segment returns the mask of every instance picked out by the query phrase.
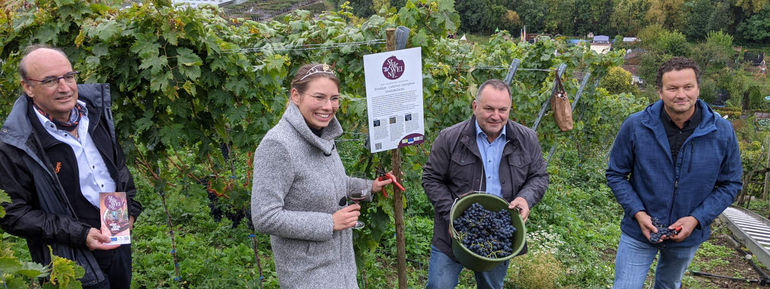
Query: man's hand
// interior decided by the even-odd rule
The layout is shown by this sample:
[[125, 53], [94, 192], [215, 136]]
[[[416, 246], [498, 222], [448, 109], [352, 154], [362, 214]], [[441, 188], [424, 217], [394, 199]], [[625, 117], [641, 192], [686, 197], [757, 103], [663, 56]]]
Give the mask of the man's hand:
[[691, 235], [693, 231], [699, 224], [698, 220], [691, 216], [688, 216], [681, 218], [676, 221], [667, 228], [672, 229], [678, 227], [676, 226], [681, 226], [681, 231], [677, 234], [671, 237], [670, 239], [676, 242], [680, 242], [684, 240]]
[[520, 197], [516, 197], [509, 205], [509, 209], [513, 209], [518, 208], [521, 216], [524, 222], [526, 223], [530, 210], [529, 204], [528, 203], [524, 198]]
[[135, 218], [132, 216], [129, 217], [130, 225], [130, 230], [133, 230], [134, 228], [134, 226]]
[[[657, 228], [653, 224], [651, 218], [645, 211], [638, 211], [634, 216], [638, 223], [644, 236], [649, 240], [651, 233], [656, 233], [658, 232]], [[658, 243], [662, 242], [665, 238], [664, 236]]]
[[360, 214], [360, 209], [361, 207], [357, 204], [352, 204], [337, 211], [332, 215], [333, 219], [333, 231], [339, 231], [347, 229], [353, 227], [356, 223]]
[[94, 228], [90, 228], [86, 240], [86, 246], [91, 250], [111, 250], [119, 247], [121, 245], [107, 245], [110, 241], [110, 237], [102, 233], [98, 230]]

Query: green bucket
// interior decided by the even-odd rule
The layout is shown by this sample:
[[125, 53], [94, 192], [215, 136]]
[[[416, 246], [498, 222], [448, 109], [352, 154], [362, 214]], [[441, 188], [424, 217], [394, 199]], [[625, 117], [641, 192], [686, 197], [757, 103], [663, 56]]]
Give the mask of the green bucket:
[[[508, 208], [509, 203], [500, 197], [482, 192], [478, 192], [459, 198], [453, 205], [450, 212], [450, 229], [452, 237], [452, 250], [457, 261], [465, 267], [476, 272], [481, 272], [488, 271], [505, 261], [510, 259], [518, 254], [522, 249], [525, 242], [526, 228], [520, 214], [516, 211]], [[478, 255], [467, 248], [463, 245], [458, 233], [454, 228], [454, 220], [462, 215], [462, 213], [474, 203], [478, 203], [487, 210], [496, 211], [503, 209], [509, 210], [511, 214], [512, 223], [516, 229], [512, 247], [513, 251], [511, 255], [501, 258], [490, 258]]]

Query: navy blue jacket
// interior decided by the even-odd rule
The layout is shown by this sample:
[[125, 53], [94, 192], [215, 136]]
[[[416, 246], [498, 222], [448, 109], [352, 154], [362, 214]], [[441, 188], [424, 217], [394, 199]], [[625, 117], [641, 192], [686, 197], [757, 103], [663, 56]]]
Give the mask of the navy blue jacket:
[[631, 115], [623, 123], [612, 148], [606, 176], [609, 185], [625, 213], [621, 225], [622, 232], [640, 241], [647, 241], [634, 217], [636, 213], [643, 210], [666, 225], [670, 224], [683, 217], [692, 216], [698, 220], [699, 224], [688, 238], [678, 243], [668, 240], [660, 244], [664, 246], [681, 247], [697, 245], [708, 239], [710, 235], [710, 224], [720, 213], [734, 201], [741, 188], [742, 167], [738, 143], [733, 129], [729, 121], [723, 119], [702, 101], [698, 100], [696, 104], [702, 114], [702, 120], [691, 136], [684, 142], [676, 160], [672, 159], [668, 139], [660, 116], [663, 105], [662, 101], [655, 102], [642, 111]]

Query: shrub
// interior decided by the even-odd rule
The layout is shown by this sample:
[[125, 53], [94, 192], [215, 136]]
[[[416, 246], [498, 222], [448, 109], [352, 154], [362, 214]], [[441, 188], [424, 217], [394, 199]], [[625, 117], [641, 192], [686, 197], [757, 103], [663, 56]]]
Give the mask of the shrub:
[[555, 258], [553, 254], [546, 252], [530, 252], [530, 253], [512, 258], [508, 271], [508, 275], [515, 288], [529, 289], [544, 288], [556, 288], [558, 280], [564, 275], [565, 269], [560, 261]]
[[612, 94], [627, 93], [635, 94], [635, 95], [639, 93], [638, 89], [632, 84], [632, 74], [621, 67], [611, 67], [608, 71], [607, 75], [603, 78], [600, 83], [600, 87], [605, 88], [608, 92]]

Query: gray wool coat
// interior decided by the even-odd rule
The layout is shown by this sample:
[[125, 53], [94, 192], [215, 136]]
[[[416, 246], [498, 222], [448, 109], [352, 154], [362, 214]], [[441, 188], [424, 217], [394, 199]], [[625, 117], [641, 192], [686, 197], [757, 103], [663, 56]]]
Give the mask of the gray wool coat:
[[278, 124], [265, 135], [255, 152], [251, 208], [253, 222], [258, 232], [271, 235], [271, 242], [276, 270], [281, 288], [358, 288], [356, 280], [356, 269], [351, 229], [334, 232], [332, 214], [342, 208], [339, 204], [347, 190], [360, 190], [371, 186], [371, 181], [348, 177], [336, 149], [334, 139], [342, 134], [342, 128], [335, 117], [324, 130], [321, 137], [314, 135], [307, 125], [297, 106], [291, 102]]

